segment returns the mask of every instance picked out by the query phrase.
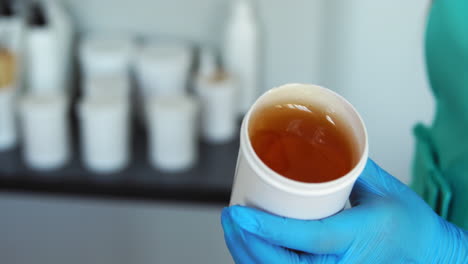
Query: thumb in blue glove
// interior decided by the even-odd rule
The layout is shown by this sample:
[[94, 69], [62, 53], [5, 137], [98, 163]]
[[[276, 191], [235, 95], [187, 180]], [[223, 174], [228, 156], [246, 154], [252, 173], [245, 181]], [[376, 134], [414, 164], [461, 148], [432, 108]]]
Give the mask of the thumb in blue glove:
[[468, 233], [441, 218], [418, 196], [409, 188], [383, 170], [370, 159], [364, 171], [356, 183], [350, 198], [352, 208], [325, 219], [308, 221], [285, 218], [247, 207], [235, 206], [223, 209], [222, 222], [226, 243], [236, 263], [266, 263], [270, 264], [323, 263], [468, 263]]

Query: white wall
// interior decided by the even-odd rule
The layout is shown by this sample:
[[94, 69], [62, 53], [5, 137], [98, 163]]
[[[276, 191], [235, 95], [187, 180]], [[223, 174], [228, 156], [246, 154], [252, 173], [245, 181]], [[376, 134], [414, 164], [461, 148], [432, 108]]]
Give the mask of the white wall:
[[325, 67], [322, 76], [322, 82], [345, 96], [350, 102], [354, 104], [365, 120], [370, 138], [370, 155], [388, 171], [405, 182], [409, 182], [414, 143], [412, 128], [417, 121], [431, 122], [433, 112], [433, 99], [430, 93], [425, 73], [423, 43], [427, 11], [428, 0], [407, 1], [403, 0], [382, 1], [364, 0], [345, 1], [341, 0], [328, 0], [325, 8], [326, 18], [325, 46], [323, 50]]

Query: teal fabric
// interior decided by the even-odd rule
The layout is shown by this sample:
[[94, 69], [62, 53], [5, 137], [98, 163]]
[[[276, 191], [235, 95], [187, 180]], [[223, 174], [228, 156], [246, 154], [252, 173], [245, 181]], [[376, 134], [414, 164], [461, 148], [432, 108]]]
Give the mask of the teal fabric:
[[417, 154], [414, 161], [414, 174], [419, 177], [414, 177], [413, 186], [415, 191], [425, 198], [426, 202], [441, 216], [446, 219], [448, 219], [449, 209], [452, 199], [452, 190], [446, 178], [442, 174], [438, 167], [434, 150], [430, 137], [430, 132], [424, 125], [417, 125], [414, 130], [415, 135], [417, 140], [416, 149]]
[[461, 227], [468, 228], [468, 0], [436, 0], [433, 4], [428, 21], [426, 37], [426, 51], [427, 69], [432, 90], [436, 100], [436, 114], [432, 125], [427, 128], [421, 125], [416, 126], [415, 130], [416, 142], [416, 152], [413, 169], [413, 179], [412, 186], [431, 206], [437, 213]]

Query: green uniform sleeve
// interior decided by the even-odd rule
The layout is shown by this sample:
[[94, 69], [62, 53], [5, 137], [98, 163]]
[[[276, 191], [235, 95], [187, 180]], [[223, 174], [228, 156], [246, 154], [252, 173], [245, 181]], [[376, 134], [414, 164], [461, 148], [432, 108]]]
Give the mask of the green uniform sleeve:
[[468, 228], [468, 0], [435, 0], [429, 16], [426, 35], [426, 54], [427, 70], [432, 90], [436, 100], [436, 114], [431, 127], [425, 127], [421, 124], [417, 125], [414, 131], [416, 138], [416, 152], [413, 167], [413, 179], [412, 186], [433, 208], [437, 213], [461, 227]]

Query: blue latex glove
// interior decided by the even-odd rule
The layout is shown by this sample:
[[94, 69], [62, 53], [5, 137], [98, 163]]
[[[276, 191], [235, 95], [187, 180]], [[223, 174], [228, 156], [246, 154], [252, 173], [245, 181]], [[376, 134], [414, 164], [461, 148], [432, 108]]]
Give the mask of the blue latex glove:
[[272, 215], [258, 210], [240, 206], [225, 208], [222, 213], [222, 223], [224, 230], [226, 243], [236, 263], [294, 264], [299, 263], [393, 263], [468, 263], [468, 233], [441, 218], [413, 191], [383, 170], [370, 159], [363, 173], [356, 183], [350, 198], [352, 208], [325, 219], [308, 221], [291, 219]]

